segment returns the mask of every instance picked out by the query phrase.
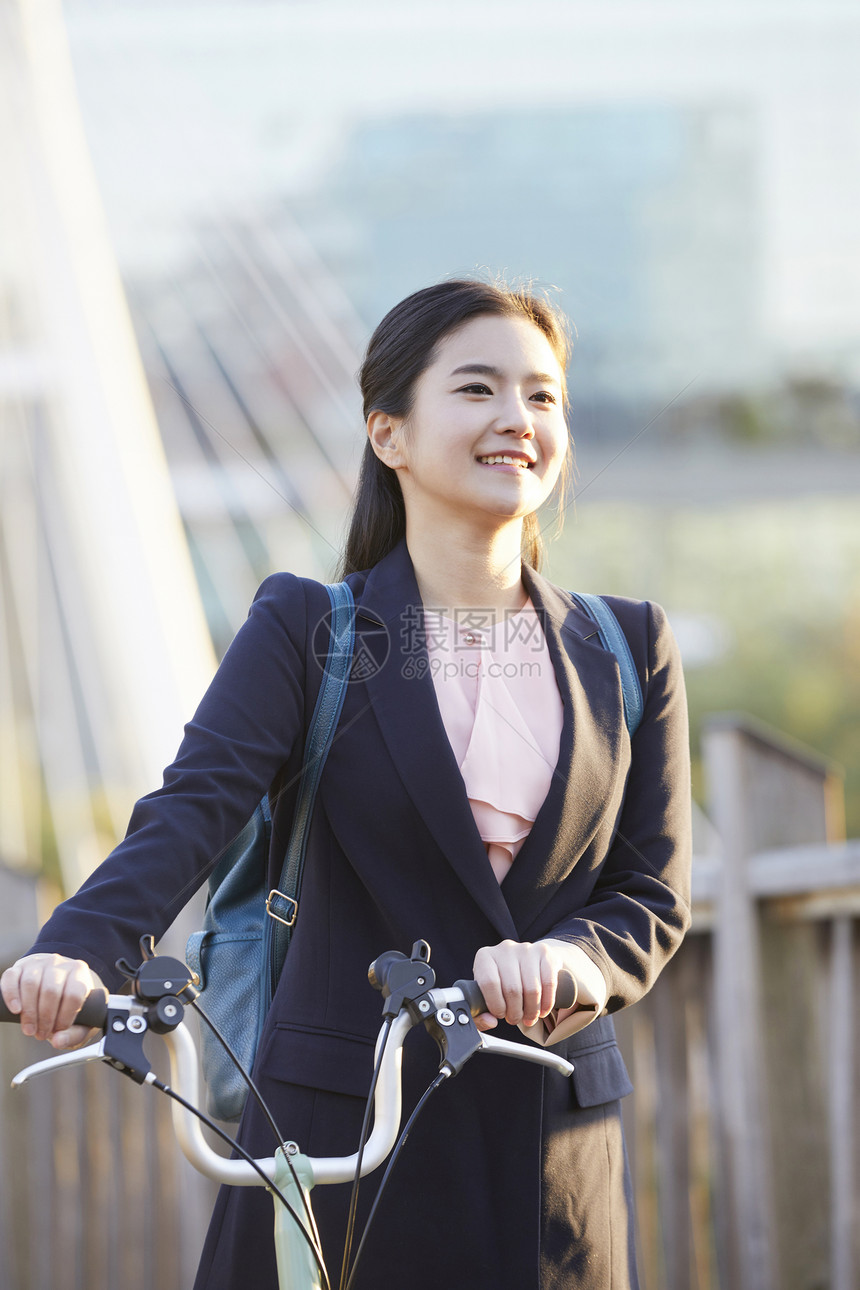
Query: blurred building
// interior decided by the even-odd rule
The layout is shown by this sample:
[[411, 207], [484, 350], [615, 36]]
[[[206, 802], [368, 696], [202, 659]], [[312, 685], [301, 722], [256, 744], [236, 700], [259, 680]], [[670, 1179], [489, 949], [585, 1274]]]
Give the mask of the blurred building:
[[569, 5], [478, 0], [401, 5], [384, 0], [361, 6], [330, 0], [315, 4], [225, 3], [68, 0], [66, 7], [82, 107], [123, 272], [192, 259], [197, 226], [214, 213], [244, 219], [281, 202], [308, 213], [307, 232], [356, 294], [367, 326], [397, 295], [426, 278], [483, 265], [554, 281], [580, 330], [581, 382], [623, 398], [657, 389], [675, 394], [695, 371], [723, 386], [797, 369], [853, 381], [858, 375], [860, 244], [853, 215], [860, 197], [860, 140], [856, 131], [860, 12], [839, 0], [800, 0], [775, 8], [765, 0], [739, 5], [579, 0]]
[[447, 276], [487, 269], [561, 287], [558, 299], [575, 324], [574, 397], [602, 403], [610, 416], [613, 404], [640, 406], [671, 397], [696, 373], [699, 392], [744, 389], [762, 375], [767, 355], [760, 321], [762, 212], [757, 182], [762, 152], [752, 108], [711, 104], [686, 106], [644, 102], [468, 114], [407, 115], [361, 123], [347, 134], [316, 189], [295, 207], [325, 259], [333, 265], [369, 326], [408, 291]]

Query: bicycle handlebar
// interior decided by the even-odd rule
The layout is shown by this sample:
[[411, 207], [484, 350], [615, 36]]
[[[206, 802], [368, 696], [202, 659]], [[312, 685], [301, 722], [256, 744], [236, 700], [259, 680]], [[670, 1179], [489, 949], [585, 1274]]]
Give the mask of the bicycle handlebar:
[[[72, 1024], [104, 1029], [107, 1014], [108, 998], [102, 990], [93, 990], [85, 1000]], [[461, 991], [472, 1016], [476, 1017], [487, 1011], [486, 1002], [478, 984], [473, 980], [458, 980], [455, 984]], [[556, 1007], [562, 1009], [572, 1007], [576, 1001], [578, 991], [576, 979], [565, 969], [559, 973], [556, 995]], [[20, 1014], [13, 1013], [0, 994], [0, 1023], [7, 1022], [20, 1022]]]
[[[104, 1029], [107, 1015], [108, 999], [102, 990], [93, 990], [87, 997], [72, 1024], [81, 1025], [91, 1028]], [[12, 1012], [0, 994], [0, 1022], [20, 1022], [20, 1015]]]
[[[362, 1155], [362, 1176], [375, 1170], [387, 1158], [395, 1144], [402, 1117], [401, 1078], [403, 1042], [415, 1023], [407, 1010], [401, 1010], [393, 1021], [382, 1057], [374, 1101], [374, 1125]], [[259, 1175], [245, 1161], [223, 1158], [213, 1151], [203, 1136], [199, 1120], [179, 1105], [173, 1103], [174, 1126], [184, 1154], [199, 1171], [219, 1182], [238, 1186], [261, 1185]], [[198, 1097], [198, 1070], [195, 1046], [186, 1026], [182, 1025], [164, 1037], [169, 1051], [173, 1087], [195, 1105]], [[506, 1041], [484, 1034], [480, 1039], [479, 1050], [514, 1057], [551, 1068], [568, 1077], [574, 1068], [565, 1059], [540, 1047]], [[306, 1157], [315, 1184], [349, 1182], [354, 1176], [358, 1159], [355, 1153], [346, 1157], [319, 1158]], [[466, 1004], [461, 988], [454, 987], [447, 989], [434, 989], [428, 992], [437, 1015]], [[256, 1161], [270, 1179], [275, 1177], [275, 1157]], [[378, 1037], [375, 1056], [378, 1060], [384, 1029]]]
[[[559, 1009], [565, 1009], [573, 1006], [577, 1000], [578, 988], [575, 977], [565, 969], [561, 969], [558, 978], [555, 1001], [555, 1007]], [[458, 980], [455, 984], [461, 991], [473, 1017], [476, 1017], [488, 1011], [482, 991], [475, 980]]]
[[[472, 1018], [487, 1010], [477, 983], [462, 980], [449, 988], [434, 988], [435, 976], [427, 964], [429, 945], [418, 953], [419, 942], [410, 961], [403, 954], [383, 964], [387, 977], [402, 977], [397, 990], [379, 986], [386, 998], [384, 1013], [391, 1025], [384, 1024], [377, 1040], [375, 1058], [380, 1063], [374, 1102], [374, 1125], [362, 1155], [362, 1175], [380, 1166], [394, 1147], [401, 1121], [401, 1075], [403, 1042], [411, 1027], [423, 1022], [440, 1044], [443, 1056], [441, 1067], [448, 1076], [456, 1073], [470, 1056], [480, 1051], [514, 1057], [570, 1075], [574, 1067], [558, 1055], [530, 1043], [511, 1042], [477, 1032]], [[94, 1044], [38, 1062], [15, 1077], [12, 1085], [19, 1086], [32, 1077], [56, 1068], [99, 1059], [106, 1060], [142, 1084], [156, 1082], [139, 1044], [149, 1029], [161, 1034], [168, 1046], [173, 1090], [194, 1107], [199, 1101], [198, 1058], [193, 1038], [181, 1019], [182, 990], [157, 997], [162, 965], [173, 964], [166, 986], [176, 986], [179, 962], [156, 958], [139, 969], [135, 982], [135, 994], [106, 996], [100, 991], [93, 991], [76, 1017], [76, 1023], [100, 1027], [106, 1036]], [[260, 1175], [242, 1159], [227, 1159], [214, 1151], [203, 1136], [199, 1119], [179, 1102], [172, 1101], [173, 1126], [184, 1154], [201, 1173], [219, 1182], [237, 1186], [261, 1185]], [[358, 1153], [346, 1157], [305, 1159], [315, 1183], [349, 1182], [355, 1175]], [[565, 972], [556, 995], [558, 1007], [571, 1007], [576, 997], [576, 981]], [[274, 1156], [256, 1161], [267, 1178], [274, 1182], [279, 1165]], [[0, 1021], [21, 1020], [2, 1003]], [[404, 982], [411, 971], [416, 989], [409, 995]], [[408, 993], [398, 1002], [397, 993]]]

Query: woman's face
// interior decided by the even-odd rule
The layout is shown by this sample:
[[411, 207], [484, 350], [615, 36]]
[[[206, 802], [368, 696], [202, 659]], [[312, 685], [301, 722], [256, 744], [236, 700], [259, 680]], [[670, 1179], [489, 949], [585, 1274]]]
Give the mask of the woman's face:
[[[544, 333], [526, 318], [490, 316], [474, 318], [440, 342], [434, 361], [416, 382], [412, 411], [404, 421], [373, 413], [368, 425], [379, 456], [398, 472], [408, 517], [417, 507], [442, 520], [460, 515], [508, 521], [531, 514], [548, 498], [557, 480], [569, 443], [563, 408], [563, 372]], [[390, 437], [386, 440], [385, 422], [391, 422]]]

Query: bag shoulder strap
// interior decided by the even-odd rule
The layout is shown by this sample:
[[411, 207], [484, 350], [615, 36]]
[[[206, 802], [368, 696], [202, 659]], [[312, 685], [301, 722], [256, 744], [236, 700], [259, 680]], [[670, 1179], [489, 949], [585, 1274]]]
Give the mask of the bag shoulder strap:
[[625, 719], [631, 739], [641, 720], [643, 709], [643, 698], [641, 686], [628, 641], [614, 613], [601, 596], [591, 594], [570, 592], [571, 596], [597, 625], [599, 638], [603, 647], [614, 654], [618, 662], [621, 680]]
[[267, 913], [274, 922], [271, 959], [273, 984], [277, 983], [289, 944], [296, 917], [311, 816], [322, 772], [343, 706], [354, 651], [355, 619], [354, 600], [347, 582], [326, 585], [331, 605], [331, 634], [327, 660], [305, 747], [301, 781], [292, 829], [277, 889], [271, 891], [266, 903]]

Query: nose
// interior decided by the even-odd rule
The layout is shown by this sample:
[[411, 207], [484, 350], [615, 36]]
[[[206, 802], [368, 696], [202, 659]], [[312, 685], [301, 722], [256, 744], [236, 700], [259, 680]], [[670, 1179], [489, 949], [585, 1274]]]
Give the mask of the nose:
[[521, 438], [530, 439], [534, 437], [535, 432], [532, 413], [532, 409], [517, 391], [512, 391], [502, 410], [497, 429], [499, 433], [512, 433]]

